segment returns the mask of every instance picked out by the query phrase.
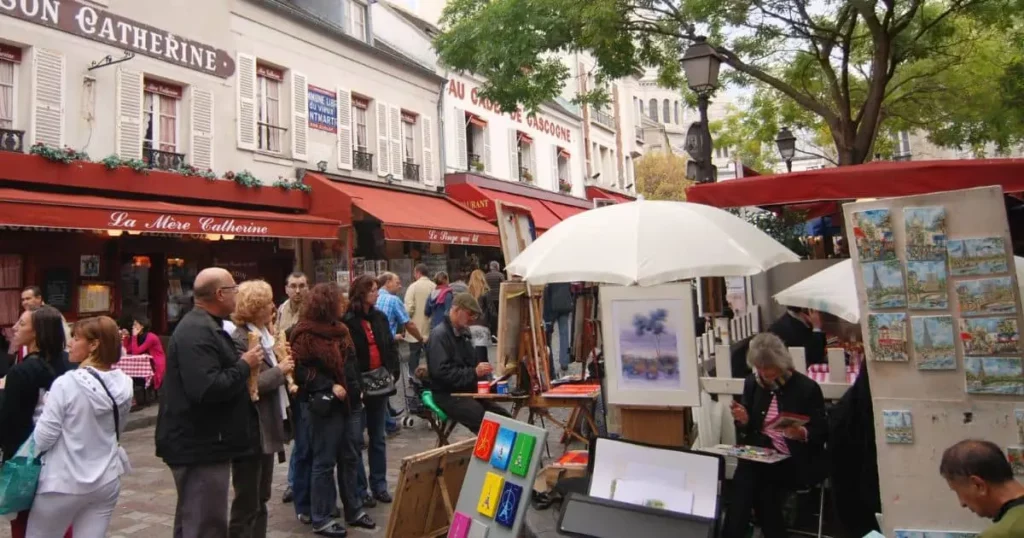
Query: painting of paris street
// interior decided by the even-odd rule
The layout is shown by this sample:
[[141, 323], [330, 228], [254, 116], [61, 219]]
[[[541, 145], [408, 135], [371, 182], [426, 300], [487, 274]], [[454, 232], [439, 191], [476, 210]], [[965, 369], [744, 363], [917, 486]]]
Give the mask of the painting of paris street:
[[1024, 373], [1020, 357], [965, 357], [966, 392], [972, 394], [1015, 395], [1024, 395]]
[[957, 368], [954, 337], [954, 325], [952, 316], [944, 315], [942, 316], [915, 316], [911, 318], [913, 343], [917, 366], [918, 370], [953, 370]]
[[988, 317], [984, 318], [960, 318], [960, 338], [963, 344], [965, 354], [980, 356], [987, 355], [1016, 354], [1020, 353], [1019, 344], [1019, 331], [1016, 317]]
[[864, 263], [861, 267], [869, 308], [876, 309], [902, 308], [907, 306], [907, 298], [906, 289], [904, 285], [902, 269], [898, 261], [892, 261]]
[[909, 308], [913, 309], [936, 310], [948, 310], [948, 302], [946, 265], [944, 261], [907, 261], [907, 292]]
[[968, 276], [1003, 273], [1008, 272], [1008, 266], [1005, 242], [1002, 237], [989, 237], [947, 241], [947, 248], [951, 276]]
[[873, 360], [890, 362], [908, 362], [906, 328], [906, 313], [873, 313], [868, 316], [869, 344]]
[[958, 299], [960, 314], [965, 315], [992, 314], [1011, 314], [1016, 312], [1016, 308], [1013, 282], [1011, 276], [999, 277], [961, 281], [956, 283], [956, 291]]
[[892, 227], [890, 211], [886, 209], [877, 209], [853, 213], [854, 225], [854, 234], [860, 261], [896, 260], [895, 244]]
[[908, 261], [940, 261], [945, 262], [947, 254], [946, 243], [946, 212], [944, 207], [938, 206], [931, 207], [909, 207], [904, 209], [904, 216], [906, 232], [906, 255]]

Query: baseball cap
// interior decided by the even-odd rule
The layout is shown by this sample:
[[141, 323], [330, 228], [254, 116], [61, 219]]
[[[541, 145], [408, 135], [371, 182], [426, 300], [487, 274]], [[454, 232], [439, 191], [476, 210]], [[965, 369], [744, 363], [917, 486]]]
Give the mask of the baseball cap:
[[477, 300], [468, 292], [457, 293], [453, 299], [452, 306], [472, 312], [478, 316], [482, 315], [482, 311]]

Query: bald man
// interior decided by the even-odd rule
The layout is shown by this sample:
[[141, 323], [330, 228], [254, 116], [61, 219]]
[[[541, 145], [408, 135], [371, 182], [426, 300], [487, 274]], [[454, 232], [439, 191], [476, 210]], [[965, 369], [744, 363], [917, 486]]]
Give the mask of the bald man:
[[940, 464], [939, 472], [957, 496], [961, 505], [981, 517], [992, 519], [994, 524], [980, 534], [978, 538], [1019, 538], [1024, 536], [1024, 486], [1015, 479], [1012, 466], [999, 446], [987, 440], [968, 439], [959, 442], [944, 451]]
[[238, 286], [229, 272], [220, 268], [208, 268], [200, 272], [195, 279], [193, 294], [195, 307], [183, 317], [171, 337], [156, 429], [156, 452], [171, 468], [178, 494], [173, 537], [220, 538], [228, 537], [228, 495], [232, 459], [254, 455], [259, 442], [258, 414], [246, 387], [251, 368], [258, 368], [263, 352], [260, 346], [239, 356], [228, 333], [223, 329], [223, 322], [234, 310]]

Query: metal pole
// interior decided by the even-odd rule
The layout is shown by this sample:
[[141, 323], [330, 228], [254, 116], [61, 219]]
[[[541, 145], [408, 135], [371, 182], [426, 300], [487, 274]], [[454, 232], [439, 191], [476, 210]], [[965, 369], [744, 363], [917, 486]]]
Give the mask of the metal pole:
[[712, 170], [712, 141], [709, 126], [708, 114], [709, 98], [708, 92], [700, 92], [698, 95], [698, 103], [701, 125], [701, 131], [704, 143], [701, 146], [702, 158], [697, 179], [698, 183], [709, 183], [714, 181]]
[[787, 159], [786, 161], [787, 171], [788, 173], [792, 172], [792, 161], [791, 159]]

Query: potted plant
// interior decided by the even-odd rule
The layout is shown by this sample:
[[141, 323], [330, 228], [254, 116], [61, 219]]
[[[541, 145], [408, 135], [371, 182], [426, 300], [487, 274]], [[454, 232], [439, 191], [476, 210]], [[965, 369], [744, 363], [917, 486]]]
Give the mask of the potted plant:
[[559, 191], [566, 194], [570, 193], [572, 189], [572, 184], [568, 181], [563, 179], [559, 179], [558, 183]]
[[472, 166], [473, 170], [479, 173], [483, 173], [485, 170], [485, 166], [482, 160], [475, 160], [472, 162]]
[[527, 182], [532, 184], [534, 179], [532, 174], [533, 173], [528, 170], [527, 170], [523, 172], [522, 177], [523, 181]]

